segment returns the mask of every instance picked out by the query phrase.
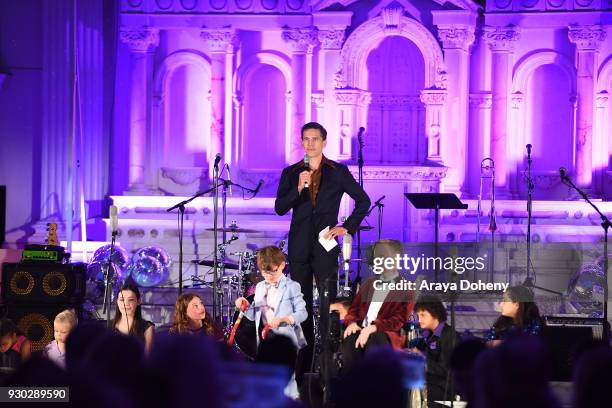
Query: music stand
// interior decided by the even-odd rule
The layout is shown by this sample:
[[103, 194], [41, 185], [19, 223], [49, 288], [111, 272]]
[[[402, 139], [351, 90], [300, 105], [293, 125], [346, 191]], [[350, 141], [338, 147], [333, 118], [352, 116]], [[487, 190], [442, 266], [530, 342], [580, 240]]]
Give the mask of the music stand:
[[[467, 209], [468, 205], [461, 202], [455, 194], [451, 193], [405, 193], [405, 196], [416, 209], [435, 209], [435, 228], [434, 251], [434, 255], [437, 260], [439, 255], [438, 251], [439, 241], [439, 213], [440, 209]], [[454, 290], [450, 297], [451, 325], [455, 331], [455, 294]], [[435, 281], [439, 282], [439, 272], [437, 266], [434, 271]], [[452, 347], [454, 348], [455, 337], [453, 337]], [[454, 402], [451, 399], [451, 408]], [[447, 387], [449, 378], [447, 375]]]
[[[404, 193], [405, 196], [416, 209], [435, 209], [435, 228], [434, 251], [434, 256], [438, 258], [439, 232], [439, 213], [440, 209], [467, 209], [468, 205], [462, 203], [456, 195], [452, 193]], [[438, 271], [436, 267], [435, 274], [435, 280], [438, 281]]]

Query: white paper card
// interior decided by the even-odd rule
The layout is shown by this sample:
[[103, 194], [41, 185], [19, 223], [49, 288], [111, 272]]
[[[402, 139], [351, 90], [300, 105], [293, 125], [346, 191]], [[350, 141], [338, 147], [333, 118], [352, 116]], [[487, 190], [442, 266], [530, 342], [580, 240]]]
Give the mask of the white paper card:
[[325, 234], [327, 234], [330, 228], [326, 226], [326, 228], [319, 232], [319, 241], [320, 243], [326, 250], [328, 252], [339, 244], [337, 242], [335, 239], [326, 239], [324, 238]]

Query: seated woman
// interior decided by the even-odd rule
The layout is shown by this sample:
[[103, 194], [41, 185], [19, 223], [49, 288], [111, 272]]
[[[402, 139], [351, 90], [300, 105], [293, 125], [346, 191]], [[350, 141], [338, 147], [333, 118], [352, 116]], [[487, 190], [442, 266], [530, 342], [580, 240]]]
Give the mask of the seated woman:
[[454, 399], [454, 389], [449, 367], [452, 353], [454, 349], [459, 342], [459, 338], [453, 327], [446, 323], [447, 314], [444, 306], [438, 298], [430, 295], [420, 296], [414, 307], [419, 320], [419, 325], [424, 336], [410, 342], [411, 351], [422, 353], [426, 359], [426, 379], [428, 407], [440, 407], [435, 401], [449, 401]]
[[[341, 347], [344, 373], [349, 371], [369, 348], [385, 345], [391, 345], [397, 348], [402, 348], [404, 341], [399, 332], [412, 311], [414, 293], [406, 290], [388, 290], [388, 287], [380, 283], [400, 283], [402, 279], [395, 266], [391, 268], [384, 268], [381, 274], [369, 278], [363, 282], [353, 301], [350, 309], [344, 320], [346, 327]], [[394, 258], [398, 255], [403, 256], [403, 245], [400, 241], [392, 240], [382, 240], [375, 243], [373, 248], [374, 258]]]
[[118, 292], [115, 316], [112, 324], [112, 328], [114, 332], [135, 337], [141, 341], [144, 345], [145, 353], [149, 354], [153, 345], [155, 330], [155, 325], [151, 322], [143, 319], [141, 308], [141, 296], [138, 287], [132, 283], [125, 283]]
[[169, 331], [169, 334], [191, 335], [200, 336], [210, 336], [217, 340], [224, 341], [224, 335], [223, 331], [219, 326], [207, 313], [201, 299], [198, 295], [191, 293], [184, 293], [177, 299], [175, 307], [175, 316], [173, 324]]
[[19, 331], [16, 325], [9, 318], [0, 319], [0, 379], [6, 374], [8, 374], [16, 369], [21, 362], [29, 358], [31, 354], [31, 342], [23, 335]]
[[533, 294], [526, 286], [514, 286], [509, 288], [504, 292], [503, 299], [500, 303], [501, 314], [490, 329], [485, 336], [485, 340], [489, 346], [495, 346], [501, 343], [501, 341], [515, 334], [520, 334], [539, 335], [542, 327], [542, 323], [537, 305], [533, 301]]

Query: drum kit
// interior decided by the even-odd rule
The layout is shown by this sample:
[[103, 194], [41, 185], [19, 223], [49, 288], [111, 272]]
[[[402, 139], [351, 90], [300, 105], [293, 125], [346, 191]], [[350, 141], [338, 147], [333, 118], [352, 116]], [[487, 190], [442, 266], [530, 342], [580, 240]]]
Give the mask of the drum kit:
[[[237, 233], [254, 233], [260, 231], [242, 228], [237, 226], [234, 220], [229, 228], [219, 228], [220, 232], [232, 234], [229, 238], [218, 245], [218, 254], [217, 266], [220, 271], [220, 277], [217, 292], [221, 307], [221, 317], [227, 337], [232, 333], [233, 346], [249, 358], [254, 359], [256, 354], [256, 346], [255, 323], [247, 319], [240, 319], [240, 312], [235, 310], [234, 300], [239, 297], [245, 297], [249, 303], [253, 302], [256, 284], [264, 280], [257, 268], [257, 250], [250, 251], [232, 252], [228, 256], [227, 248], [233, 241], [238, 239]], [[191, 277], [194, 286], [207, 287], [213, 288], [212, 282], [201, 276], [195, 275]], [[214, 259], [193, 260], [192, 263], [205, 267], [214, 268]], [[285, 242], [283, 239], [278, 245], [279, 249], [284, 250]], [[232, 330], [237, 323], [237, 329]]]

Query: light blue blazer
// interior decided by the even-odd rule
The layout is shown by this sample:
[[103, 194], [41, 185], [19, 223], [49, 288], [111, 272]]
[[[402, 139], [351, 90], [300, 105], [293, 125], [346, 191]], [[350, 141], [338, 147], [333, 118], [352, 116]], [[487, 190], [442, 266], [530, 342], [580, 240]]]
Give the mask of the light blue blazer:
[[[285, 275], [281, 280], [278, 287], [277, 292], [275, 311], [275, 317], [293, 316], [295, 323], [294, 325], [283, 324], [277, 329], [272, 329], [275, 333], [285, 335], [289, 337], [299, 349], [305, 346], [307, 343], [300, 324], [307, 319], [306, 305], [301, 290], [300, 284], [292, 280]], [[243, 314], [250, 320], [254, 320], [256, 325], [256, 333], [259, 333], [259, 328], [261, 321], [263, 308], [265, 300], [266, 289], [265, 280], [257, 284], [255, 289], [254, 300]], [[259, 343], [259, 335], [257, 335], [257, 343]]]

